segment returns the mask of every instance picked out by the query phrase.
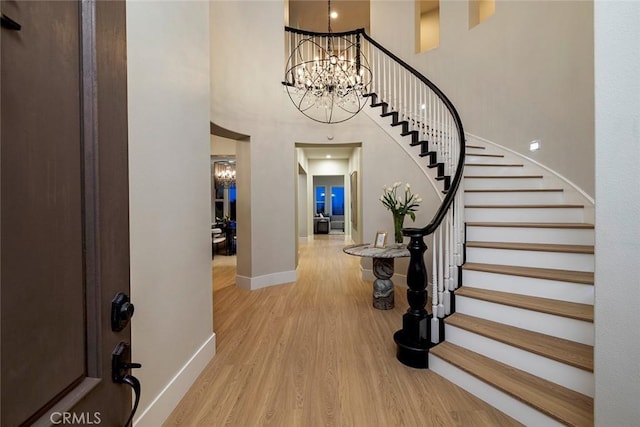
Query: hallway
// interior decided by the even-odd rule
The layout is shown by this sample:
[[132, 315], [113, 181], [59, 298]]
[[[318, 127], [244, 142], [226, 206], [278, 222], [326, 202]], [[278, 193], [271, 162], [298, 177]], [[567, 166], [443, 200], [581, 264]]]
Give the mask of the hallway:
[[396, 287], [396, 308], [387, 312], [374, 309], [371, 303], [371, 284], [360, 280], [359, 259], [342, 253], [343, 235], [322, 235], [302, 245], [297, 283], [249, 291], [233, 286], [214, 291], [214, 327], [217, 337], [217, 353], [164, 425], [169, 426], [206, 426], [223, 425], [242, 427], [270, 425], [281, 427], [314, 426], [510, 426], [518, 423], [430, 371], [409, 368], [397, 362], [392, 335], [401, 325], [401, 317], [407, 306], [404, 288]]

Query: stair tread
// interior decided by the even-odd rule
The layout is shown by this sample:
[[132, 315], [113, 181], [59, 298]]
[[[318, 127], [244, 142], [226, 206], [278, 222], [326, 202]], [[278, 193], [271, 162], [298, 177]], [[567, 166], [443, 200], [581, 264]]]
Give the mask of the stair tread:
[[485, 272], [535, 278], [593, 285], [594, 281], [594, 272], [589, 272], [532, 267], [528, 267], [504, 265], [495, 264], [471, 263], [467, 262], [461, 267], [465, 270], [481, 271]]
[[589, 322], [593, 322], [593, 306], [591, 305], [557, 300], [505, 292], [462, 286], [455, 291], [456, 296], [463, 296], [490, 302], [533, 311]]
[[525, 228], [555, 228], [578, 229], [594, 229], [594, 225], [589, 223], [543, 223], [521, 222], [467, 222], [465, 225], [475, 227], [502, 227]]
[[485, 208], [489, 209], [498, 208], [502, 209], [505, 208], [521, 208], [532, 209], [565, 208], [584, 208], [584, 205], [572, 204], [526, 204], [504, 205], [495, 205], [465, 205], [464, 208]]
[[570, 253], [587, 254], [594, 254], [594, 246], [590, 245], [553, 244], [533, 243], [505, 242], [492, 242], [466, 241], [466, 247], [496, 249], [522, 250], [533, 251]]
[[593, 372], [593, 347], [588, 345], [504, 324], [459, 313], [455, 313], [445, 319], [445, 323], [530, 352], [548, 358], [586, 371]]
[[497, 189], [465, 189], [464, 192], [469, 193], [485, 193], [483, 192], [492, 193], [521, 192], [519, 193], [526, 192], [562, 192], [565, 190], [557, 188], [553, 189], [543, 188], [544, 189], [537, 188], [533, 188], [529, 189], [525, 188], [505, 189], [495, 188]]
[[483, 150], [487, 148], [482, 146], [469, 145], [465, 145], [466, 148], [477, 149], [483, 149]]
[[593, 399], [587, 396], [522, 371], [473, 352], [448, 342], [443, 342], [430, 350], [432, 354], [452, 364], [460, 369], [528, 405], [565, 424], [582, 426], [593, 425]]

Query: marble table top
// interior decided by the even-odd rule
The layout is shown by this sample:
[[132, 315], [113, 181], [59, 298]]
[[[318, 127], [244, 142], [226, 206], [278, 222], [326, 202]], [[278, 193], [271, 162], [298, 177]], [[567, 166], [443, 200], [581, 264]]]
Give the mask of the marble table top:
[[359, 244], [347, 246], [343, 248], [343, 251], [348, 254], [362, 257], [383, 258], [390, 258], [409, 257], [410, 253], [405, 244], [399, 247], [395, 244], [391, 244], [384, 248], [376, 248], [372, 243], [367, 243], [363, 244]]

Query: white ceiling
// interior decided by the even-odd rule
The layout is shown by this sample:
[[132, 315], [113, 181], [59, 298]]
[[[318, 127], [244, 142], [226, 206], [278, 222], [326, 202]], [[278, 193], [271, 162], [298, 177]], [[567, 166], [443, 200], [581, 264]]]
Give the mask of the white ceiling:
[[303, 150], [307, 158], [311, 160], [327, 159], [326, 155], [330, 155], [333, 160], [349, 159], [353, 151], [354, 147], [350, 146], [349, 147], [330, 145], [332, 144], [325, 144], [321, 146], [307, 147], [301, 147]]
[[[328, 32], [328, 5], [327, 1], [310, 0], [289, 0], [289, 26], [300, 29], [318, 32]], [[370, 4], [370, 0], [331, 0], [331, 10], [338, 13], [338, 17], [332, 20], [331, 25], [333, 32], [340, 32], [354, 30], [360, 28], [369, 29]]]

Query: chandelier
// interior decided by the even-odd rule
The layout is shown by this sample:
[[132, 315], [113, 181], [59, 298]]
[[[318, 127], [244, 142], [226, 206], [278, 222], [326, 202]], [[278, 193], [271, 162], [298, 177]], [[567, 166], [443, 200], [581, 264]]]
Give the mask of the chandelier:
[[361, 37], [359, 32], [333, 34], [331, 27], [331, 1], [328, 0], [328, 34], [316, 34], [306, 33], [295, 46], [288, 60], [284, 83], [289, 96], [296, 108], [309, 118], [322, 123], [339, 123], [354, 117], [365, 105], [364, 95], [368, 93], [372, 75], [368, 62], [361, 49]]
[[232, 165], [227, 163], [223, 164], [217, 163], [216, 166], [220, 165], [222, 167], [217, 167], [216, 175], [215, 175], [217, 183], [224, 188], [228, 188], [235, 187], [236, 181], [236, 169]]

